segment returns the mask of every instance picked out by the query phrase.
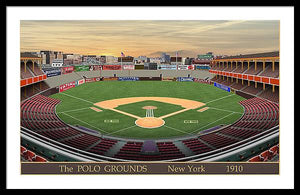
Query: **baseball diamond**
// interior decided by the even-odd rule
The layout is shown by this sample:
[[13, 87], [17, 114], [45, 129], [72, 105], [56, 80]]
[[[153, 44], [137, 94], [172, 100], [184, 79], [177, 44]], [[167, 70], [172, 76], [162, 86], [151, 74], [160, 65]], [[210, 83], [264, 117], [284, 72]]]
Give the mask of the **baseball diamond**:
[[[219, 89], [214, 86], [200, 83], [143, 81], [133, 82], [124, 82], [109, 81], [103, 82], [87, 83], [60, 93], [50, 96], [61, 100], [61, 103], [57, 105], [56, 110], [59, 117], [65, 122], [71, 125], [79, 124], [92, 129], [98, 130], [101, 134], [125, 138], [148, 139], [165, 139], [196, 134], [203, 130], [219, 125], [228, 125], [239, 119], [243, 113], [243, 107], [238, 103], [245, 98], [239, 96]], [[94, 112], [90, 109], [84, 109], [82, 108], [92, 106], [96, 107], [103, 112]], [[111, 119], [118, 119], [120, 123], [104, 123], [104, 120], [109, 120]], [[208, 105], [210, 109], [203, 112], [198, 112], [199, 109]], [[198, 120], [198, 123], [184, 123], [185, 120]]]

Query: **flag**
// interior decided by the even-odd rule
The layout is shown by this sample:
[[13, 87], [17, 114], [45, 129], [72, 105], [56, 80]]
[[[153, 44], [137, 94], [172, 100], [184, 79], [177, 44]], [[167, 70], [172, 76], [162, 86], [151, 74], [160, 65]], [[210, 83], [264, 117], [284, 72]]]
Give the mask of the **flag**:
[[121, 56], [124, 57], [125, 57], [124, 53], [122, 52], [121, 51]]

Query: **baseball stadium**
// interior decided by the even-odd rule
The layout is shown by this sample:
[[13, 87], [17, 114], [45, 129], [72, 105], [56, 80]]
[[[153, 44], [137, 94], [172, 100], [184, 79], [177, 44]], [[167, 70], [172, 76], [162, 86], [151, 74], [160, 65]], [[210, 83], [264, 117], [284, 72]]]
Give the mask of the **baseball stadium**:
[[[280, 59], [278, 51], [261, 53], [243, 54], [236, 56], [217, 57], [207, 60], [194, 60], [189, 64], [182, 64], [181, 59], [171, 64], [136, 64], [125, 57], [115, 64], [99, 63], [87, 59], [85, 64], [73, 65], [52, 68], [42, 67], [42, 57], [28, 53], [21, 53], [20, 60], [21, 77], [20, 82], [21, 100], [20, 104], [21, 130], [21, 161], [29, 162], [75, 162], [106, 161], [119, 162], [142, 161], [185, 162], [189, 161], [224, 162], [258, 162], [279, 161], [279, 63]], [[180, 61], [181, 65], [175, 64]]]

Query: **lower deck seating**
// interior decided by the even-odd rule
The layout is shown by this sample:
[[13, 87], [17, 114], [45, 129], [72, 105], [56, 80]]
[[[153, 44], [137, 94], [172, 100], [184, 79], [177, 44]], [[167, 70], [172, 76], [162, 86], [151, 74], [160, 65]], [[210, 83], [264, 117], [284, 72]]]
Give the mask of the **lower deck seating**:
[[[277, 157], [278, 157], [279, 153], [279, 144], [278, 144], [274, 146], [273, 146], [267, 150], [264, 151], [260, 153], [260, 154], [253, 157], [248, 160], [248, 162], [259, 162], [274, 161], [275, 157]], [[276, 158], [275, 162], [276, 161], [277, 161], [278, 158]]]
[[21, 158], [23, 161], [36, 162], [47, 162], [47, 159], [39, 155], [38, 155], [32, 151], [30, 150], [29, 150], [23, 146], [21, 146]]
[[[89, 152], [93, 152], [99, 154], [103, 154], [99, 151], [104, 152], [111, 147], [104, 147], [104, 145], [109, 143], [110, 141], [101, 138], [97, 136], [91, 135], [77, 130], [65, 124], [56, 116], [55, 111], [55, 106], [61, 101], [56, 99], [51, 98], [41, 95], [37, 95], [21, 103], [21, 126], [31, 130], [45, 137], [56, 141], [69, 146], [82, 150], [89, 150]], [[118, 140], [115, 140], [110, 143], [111, 146], [115, 144]]]
[[[83, 132], [73, 128], [63, 123], [55, 114], [55, 106], [61, 101], [41, 95], [37, 95], [32, 98], [21, 103], [21, 125], [43, 136], [69, 146], [75, 148], [89, 152], [102, 155], [114, 146], [119, 140], [106, 139]], [[201, 154], [226, 147], [237, 143], [242, 140], [258, 135], [266, 130], [271, 128], [279, 124], [279, 108], [278, 104], [270, 102], [261, 98], [252, 98], [241, 101], [240, 103], [244, 108], [244, 115], [238, 121], [227, 127], [200, 135], [196, 138], [182, 140], [182, 143], [195, 154]], [[153, 154], [147, 154], [142, 152], [143, 142], [129, 141], [113, 156], [116, 158], [131, 160], [146, 161], [165, 160], [181, 158], [186, 156], [181, 149], [176, 146], [172, 141], [168, 142], [155, 142], [158, 152]], [[29, 152], [25, 158], [34, 159], [34, 155]]]
[[254, 136], [257, 136], [267, 130], [278, 125], [279, 123], [279, 108], [278, 104], [272, 103], [266, 100], [259, 98], [252, 98], [241, 101], [240, 103], [244, 108], [244, 115], [237, 121], [231, 125], [222, 129], [211, 132], [206, 134], [200, 135], [196, 138], [184, 140], [181, 142], [184, 144], [196, 154], [200, 154], [208, 152], [225, 147], [227, 147], [233, 144], [237, 144], [241, 141]]

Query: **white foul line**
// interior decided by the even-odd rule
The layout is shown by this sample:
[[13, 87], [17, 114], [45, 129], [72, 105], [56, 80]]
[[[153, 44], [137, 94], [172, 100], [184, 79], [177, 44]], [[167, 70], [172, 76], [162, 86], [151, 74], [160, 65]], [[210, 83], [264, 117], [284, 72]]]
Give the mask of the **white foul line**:
[[99, 128], [92, 125], [86, 122], [76, 118], [70, 115], [63, 112], [61, 112], [61, 113], [66, 115], [76, 120], [86, 124], [101, 131], [108, 133], [107, 131], [100, 129]]
[[91, 107], [87, 107], [83, 108], [71, 110], [60, 112], [56, 112], [58, 113], [71, 112], [80, 110], [89, 109]]
[[172, 129], [178, 131], [182, 133], [191, 134], [191, 133], [186, 132], [172, 127], [170, 127], [166, 125], [162, 126], [164, 127], [168, 127], [166, 128]]
[[213, 109], [223, 111], [235, 113], [244, 114], [241, 112], [237, 112], [229, 110], [221, 109], [213, 107], [208, 107], [211, 109]]
[[107, 134], [108, 135], [114, 134], [114, 133], [126, 130], [136, 126], [137, 125], [134, 125], [132, 126], [118, 130], [114, 132]]
[[221, 118], [206, 125], [200, 128], [195, 130], [196, 131], [190, 132], [193, 133], [206, 127], [214, 123], [227, 117], [235, 113], [231, 113]]
[[210, 102], [205, 102], [205, 104], [208, 104], [212, 102], [217, 101], [221, 99], [223, 99], [234, 95], [235, 94], [230, 94], [232, 95], [224, 96], [222, 97], [214, 100], [208, 101]]
[[67, 94], [66, 94], [62, 92], [58, 94], [63, 94], [68, 96], [71, 97], [84, 101], [89, 103], [94, 104], [94, 103], [84, 99], [80, 98]]

